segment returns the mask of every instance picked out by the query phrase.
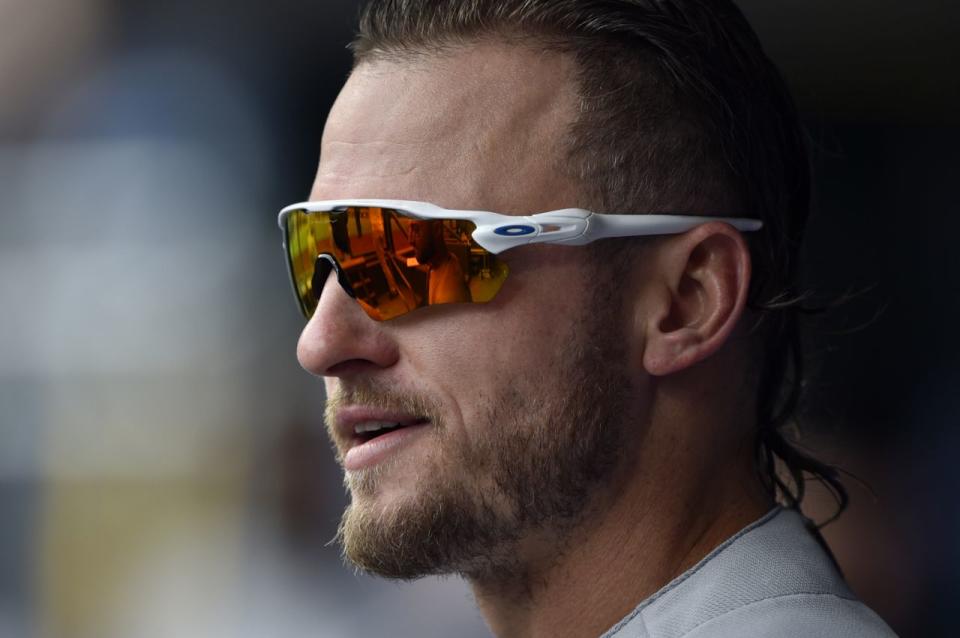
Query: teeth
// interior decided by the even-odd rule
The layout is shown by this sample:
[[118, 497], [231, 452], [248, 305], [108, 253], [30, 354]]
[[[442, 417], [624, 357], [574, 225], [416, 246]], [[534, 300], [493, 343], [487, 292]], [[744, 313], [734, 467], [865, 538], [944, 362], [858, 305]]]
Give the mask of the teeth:
[[356, 425], [354, 429], [357, 434], [376, 431], [387, 428], [394, 428], [399, 426], [399, 423], [393, 422], [366, 422]]

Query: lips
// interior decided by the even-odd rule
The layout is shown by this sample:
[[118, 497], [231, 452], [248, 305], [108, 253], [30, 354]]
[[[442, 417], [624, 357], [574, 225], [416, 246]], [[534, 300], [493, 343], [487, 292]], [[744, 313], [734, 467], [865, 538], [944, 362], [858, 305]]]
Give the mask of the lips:
[[359, 423], [354, 426], [354, 434], [360, 437], [373, 438], [396, 429], [414, 424], [416, 421], [369, 421]]
[[343, 454], [343, 465], [346, 470], [351, 471], [374, 465], [384, 460], [397, 451], [399, 447], [427, 429], [431, 422], [424, 417], [412, 414], [385, 410], [363, 406], [343, 406], [337, 412], [335, 425], [339, 446]]

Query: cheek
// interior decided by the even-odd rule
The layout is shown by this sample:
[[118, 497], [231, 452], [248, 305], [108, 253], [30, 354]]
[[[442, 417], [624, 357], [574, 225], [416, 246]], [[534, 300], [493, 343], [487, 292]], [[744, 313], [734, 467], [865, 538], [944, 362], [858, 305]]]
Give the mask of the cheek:
[[551, 331], [531, 328], [543, 319], [505, 310], [521, 310], [516, 304], [501, 309], [461, 307], [444, 312], [444, 317], [423, 326], [422, 339], [407, 342], [407, 357], [408, 369], [415, 386], [431, 394], [442, 403], [449, 429], [453, 435], [458, 431], [469, 440], [483, 435], [481, 431], [491, 427], [486, 422], [492, 407], [507, 400], [515, 403], [517, 393], [527, 393], [536, 386], [545, 369], [549, 369], [557, 351]]
[[572, 254], [558, 251], [560, 257], [545, 266], [538, 264], [511, 265], [511, 275], [500, 294], [488, 304], [439, 306], [418, 317], [402, 340], [411, 381], [443, 402], [450, 430], [467, 429], [466, 436], [473, 439], [475, 428], [488, 427], [487, 417], [498, 403], [525, 404], [526, 399], [553, 389], [556, 377], [564, 353], [576, 342], [578, 333], [591, 309], [584, 307], [589, 296], [581, 267], [571, 263]]

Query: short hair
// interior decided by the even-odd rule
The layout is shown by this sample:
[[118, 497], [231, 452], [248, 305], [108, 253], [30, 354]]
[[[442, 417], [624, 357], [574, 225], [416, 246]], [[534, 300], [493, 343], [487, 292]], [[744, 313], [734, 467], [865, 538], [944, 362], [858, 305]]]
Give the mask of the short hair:
[[835, 469], [797, 448], [782, 431], [796, 416], [804, 376], [799, 319], [803, 297], [799, 292], [799, 251], [810, 206], [811, 174], [803, 128], [787, 86], [740, 10], [730, 0], [368, 0], [362, 10], [358, 34], [351, 45], [357, 65], [369, 59], [440, 52], [486, 38], [567, 52], [576, 60], [579, 111], [566, 134], [564, 168], [577, 180], [590, 207], [602, 212], [651, 212], [730, 213], [762, 219], [765, 228], [748, 239], [755, 268], [747, 302], [758, 318], [754, 332], [759, 340], [757, 373], [756, 456], [759, 474], [772, 495], [798, 508], [808, 475], [823, 482], [837, 498], [839, 515], [848, 499]]

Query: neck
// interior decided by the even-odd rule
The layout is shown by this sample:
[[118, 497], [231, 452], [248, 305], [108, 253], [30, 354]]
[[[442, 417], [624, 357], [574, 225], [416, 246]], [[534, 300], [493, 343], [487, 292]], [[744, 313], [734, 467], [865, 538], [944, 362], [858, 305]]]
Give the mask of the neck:
[[[641, 452], [614, 492], [595, 499], [582, 523], [561, 537], [530, 538], [517, 551], [522, 569], [470, 579], [477, 602], [493, 632], [499, 637], [529, 637], [598, 636], [629, 614], [638, 604], [698, 562], [715, 547], [769, 510], [773, 503], [762, 492], [747, 463], [703, 463], [698, 471], [682, 473], [689, 478], [678, 484], [677, 463], [690, 458], [690, 447], [679, 443], [668, 433], [663, 433], [670, 446], [644, 445], [642, 449], [658, 449], [659, 454]], [[716, 457], [715, 451], [704, 449], [704, 458]]]

